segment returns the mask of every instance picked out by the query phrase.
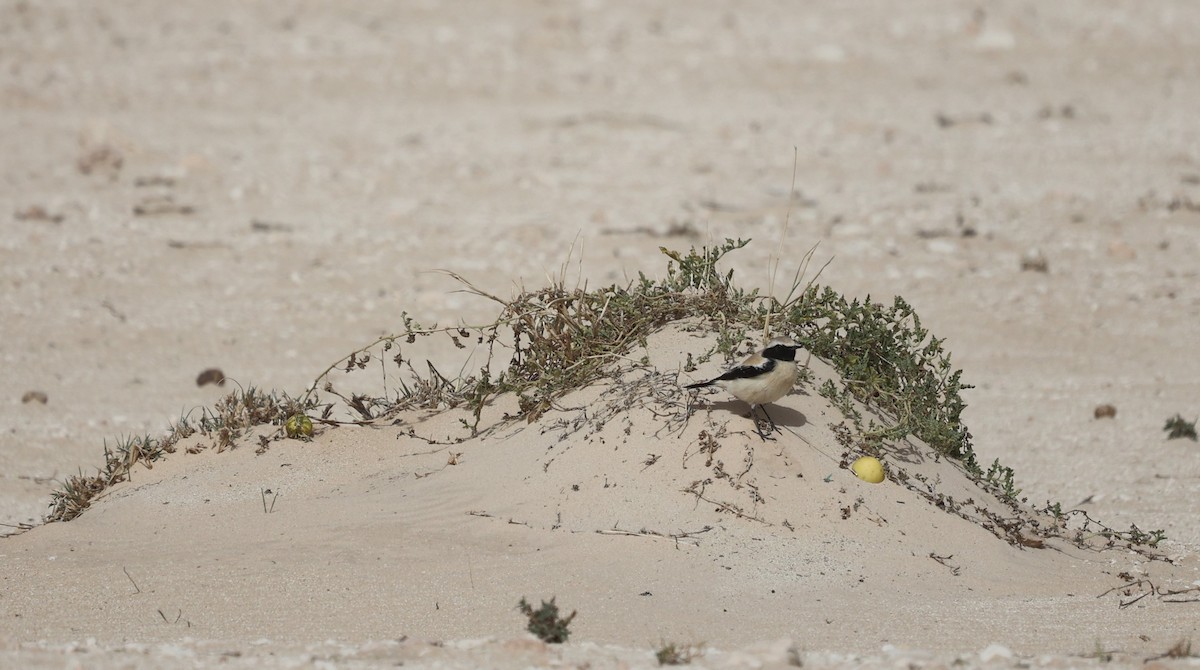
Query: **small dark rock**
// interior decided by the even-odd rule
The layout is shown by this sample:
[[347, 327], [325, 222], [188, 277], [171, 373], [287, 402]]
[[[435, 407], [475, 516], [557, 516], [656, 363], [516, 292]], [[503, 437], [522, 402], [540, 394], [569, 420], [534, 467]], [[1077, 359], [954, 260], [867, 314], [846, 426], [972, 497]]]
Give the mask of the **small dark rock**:
[[218, 386], [224, 386], [226, 378], [222, 370], [215, 368], [209, 368], [200, 373], [196, 380], [197, 386], [204, 386], [208, 384], [214, 384]]
[[61, 223], [64, 219], [64, 215], [56, 213], [51, 213], [43, 207], [38, 205], [32, 205], [22, 210], [19, 210], [14, 213], [14, 217], [20, 221], [35, 221], [55, 223]]
[[1049, 269], [1049, 265], [1047, 259], [1043, 256], [1039, 250], [1034, 249], [1025, 254], [1020, 261], [1020, 269], [1023, 271], [1030, 271], [1043, 273], [1047, 273]]
[[32, 390], [24, 393], [21, 400], [25, 404], [36, 402], [43, 405], [48, 403], [48, 396], [44, 391]]

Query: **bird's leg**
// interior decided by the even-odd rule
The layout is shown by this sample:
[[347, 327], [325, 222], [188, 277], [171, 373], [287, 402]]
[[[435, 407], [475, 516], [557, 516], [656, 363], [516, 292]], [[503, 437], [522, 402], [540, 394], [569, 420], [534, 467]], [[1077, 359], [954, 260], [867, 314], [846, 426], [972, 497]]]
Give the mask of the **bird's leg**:
[[759, 408], [767, 419], [771, 426], [773, 432], [780, 432], [778, 427], [768, 413], [763, 405], [759, 405]]
[[766, 413], [764, 408], [760, 405], [751, 405], [750, 417], [754, 422], [755, 428], [759, 435], [761, 440], [766, 441], [769, 439], [773, 440], [775, 438], [768, 438], [763, 431], [758, 417], [755, 413], [755, 409], [761, 409], [766, 416], [772, 427], [776, 427], [773, 421]]

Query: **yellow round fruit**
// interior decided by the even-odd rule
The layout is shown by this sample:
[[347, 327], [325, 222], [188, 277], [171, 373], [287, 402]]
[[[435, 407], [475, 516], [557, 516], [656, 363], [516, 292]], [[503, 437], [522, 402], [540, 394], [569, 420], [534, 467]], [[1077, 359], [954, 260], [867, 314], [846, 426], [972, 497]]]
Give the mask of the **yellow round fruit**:
[[865, 456], [859, 458], [851, 465], [851, 469], [858, 478], [870, 483], [879, 483], [883, 481], [885, 477], [883, 466], [879, 460], [873, 457]]
[[310, 418], [302, 414], [295, 414], [288, 418], [285, 424], [285, 429], [286, 433], [289, 438], [312, 437], [313, 433], [313, 424]]

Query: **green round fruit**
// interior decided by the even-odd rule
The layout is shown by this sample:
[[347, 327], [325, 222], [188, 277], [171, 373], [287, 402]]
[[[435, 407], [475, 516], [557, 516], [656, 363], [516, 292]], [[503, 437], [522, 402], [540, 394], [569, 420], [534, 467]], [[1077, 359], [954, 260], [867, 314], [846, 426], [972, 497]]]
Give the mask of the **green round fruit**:
[[312, 437], [313, 433], [313, 425], [312, 421], [308, 416], [301, 414], [295, 414], [288, 418], [285, 424], [285, 429], [286, 433], [289, 438]]

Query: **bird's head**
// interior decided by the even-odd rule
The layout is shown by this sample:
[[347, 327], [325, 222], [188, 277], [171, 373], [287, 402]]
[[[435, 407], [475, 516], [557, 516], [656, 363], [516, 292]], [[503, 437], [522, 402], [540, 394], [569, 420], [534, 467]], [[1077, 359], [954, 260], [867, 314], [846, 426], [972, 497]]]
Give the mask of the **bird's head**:
[[786, 361], [795, 361], [795, 351], [801, 347], [791, 337], [782, 336], [771, 339], [766, 345], [763, 352], [764, 356], [775, 360]]

